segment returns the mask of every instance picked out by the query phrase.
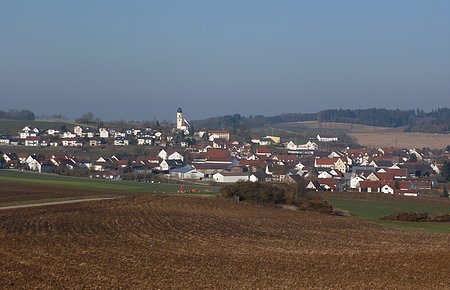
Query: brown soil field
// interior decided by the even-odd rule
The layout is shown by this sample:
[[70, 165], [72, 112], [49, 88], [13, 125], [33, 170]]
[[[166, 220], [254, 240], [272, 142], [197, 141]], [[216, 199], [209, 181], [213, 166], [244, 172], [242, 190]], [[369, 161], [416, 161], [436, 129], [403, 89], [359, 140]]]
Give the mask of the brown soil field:
[[[111, 191], [91, 190], [86, 190], [80, 191], [80, 189], [74, 189], [62, 186], [50, 186], [26, 184], [12, 183], [0, 183], [0, 203], [6, 203], [37, 200], [50, 199], [70, 198], [75, 197], [81, 198], [98, 197], [109, 197], [118, 196], [118, 193], [111, 193]], [[123, 196], [123, 193], [119, 194]]]
[[349, 133], [350, 136], [353, 137], [358, 144], [371, 148], [387, 147], [406, 148], [423, 148], [427, 147], [433, 149], [443, 149], [450, 144], [450, 134], [415, 133], [403, 132], [393, 132], [389, 131], [385, 132], [381, 132], [375, 133]]
[[422, 148], [427, 147], [433, 149], [442, 149], [449, 145], [450, 145], [450, 134], [417, 133], [413, 132], [404, 132], [404, 127], [396, 128], [378, 127], [354, 124], [326, 122], [309, 121], [307, 122], [296, 122], [300, 127], [312, 129], [317, 128], [335, 130], [343, 130], [354, 139], [356, 143], [370, 148], [389, 147], [412, 148]]
[[393, 288], [439, 289], [450, 288], [450, 235], [398, 231], [387, 229], [348, 217], [341, 217], [245, 204], [211, 197], [137, 195], [119, 199], [0, 211], [0, 288], [227, 288]]

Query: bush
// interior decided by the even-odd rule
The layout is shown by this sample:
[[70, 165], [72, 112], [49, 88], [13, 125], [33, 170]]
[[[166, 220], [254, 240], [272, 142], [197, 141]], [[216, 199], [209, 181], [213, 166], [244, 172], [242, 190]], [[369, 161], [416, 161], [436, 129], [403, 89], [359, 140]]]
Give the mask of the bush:
[[221, 190], [221, 196], [228, 198], [232, 198], [239, 197], [239, 200], [254, 201], [264, 203], [285, 204], [289, 198], [291, 204], [295, 198], [292, 193], [288, 193], [287, 187], [279, 184], [259, 182], [240, 181], [236, 183], [224, 186]]
[[395, 213], [381, 218], [382, 220], [399, 221], [419, 222], [427, 221], [428, 219], [428, 213], [424, 213], [404, 212], [398, 212], [400, 213]]
[[450, 222], [450, 214], [446, 213], [442, 213], [431, 217], [429, 219], [430, 222]]
[[424, 213], [404, 212], [400, 212], [381, 218], [382, 220], [397, 221], [419, 222], [450, 222], [450, 214], [448, 213], [444, 213], [438, 214], [434, 216], [429, 216], [428, 213]]
[[249, 201], [266, 204], [285, 204], [298, 206], [300, 210], [312, 211], [331, 214], [333, 210], [332, 206], [327, 202], [321, 199], [318, 195], [311, 193], [306, 193], [293, 184], [260, 182], [241, 181], [236, 183], [225, 186], [221, 188], [221, 196], [232, 199], [237, 199], [241, 201]]

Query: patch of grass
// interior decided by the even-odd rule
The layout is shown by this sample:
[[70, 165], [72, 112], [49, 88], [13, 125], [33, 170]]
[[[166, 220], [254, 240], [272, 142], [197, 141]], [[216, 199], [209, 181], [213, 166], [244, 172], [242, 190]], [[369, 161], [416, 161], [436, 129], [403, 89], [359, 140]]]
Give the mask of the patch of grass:
[[351, 213], [352, 215], [373, 223], [379, 224], [387, 227], [405, 230], [417, 230], [429, 232], [439, 232], [450, 233], [450, 223], [412, 222], [388, 221], [381, 221], [380, 218], [397, 212], [427, 212], [432, 215], [440, 213], [450, 213], [450, 207], [445, 205], [403, 203], [400, 201], [385, 201], [363, 200], [358, 200], [334, 196], [330, 196], [327, 200], [331, 203], [334, 208], [345, 210]]
[[[155, 183], [149, 183], [129, 181], [111, 181], [72, 177], [66, 177], [55, 175], [13, 171], [7, 170], [0, 170], [0, 183], [22, 183], [42, 185], [59, 186], [84, 189], [101, 190], [107, 190], [127, 192], [152, 193], [176, 193], [180, 186], [179, 184]], [[212, 194], [217, 192], [217, 188], [209, 186], [194, 186], [186, 185], [185, 189], [197, 188], [199, 194]]]

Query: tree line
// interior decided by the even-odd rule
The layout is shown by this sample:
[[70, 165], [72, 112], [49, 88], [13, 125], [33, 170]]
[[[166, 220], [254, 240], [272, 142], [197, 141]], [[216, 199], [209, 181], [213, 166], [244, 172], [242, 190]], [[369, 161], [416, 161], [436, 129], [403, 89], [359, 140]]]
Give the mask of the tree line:
[[17, 120], [35, 120], [36, 117], [34, 113], [28, 110], [9, 110], [5, 111], [0, 111], [0, 119]]
[[258, 128], [273, 124], [279, 123], [309, 121], [332, 122], [346, 123], [386, 127], [404, 127], [405, 131], [414, 132], [422, 132], [443, 133], [450, 132], [450, 108], [441, 108], [429, 112], [425, 112], [421, 109], [413, 110], [409, 110], [370, 108], [372, 109], [335, 109], [323, 110], [317, 113], [310, 113], [306, 114], [300, 113], [290, 113], [267, 117], [260, 115], [251, 115], [247, 117], [237, 114], [210, 118], [203, 120], [192, 121], [196, 128], [240, 130], [245, 130], [251, 128]]

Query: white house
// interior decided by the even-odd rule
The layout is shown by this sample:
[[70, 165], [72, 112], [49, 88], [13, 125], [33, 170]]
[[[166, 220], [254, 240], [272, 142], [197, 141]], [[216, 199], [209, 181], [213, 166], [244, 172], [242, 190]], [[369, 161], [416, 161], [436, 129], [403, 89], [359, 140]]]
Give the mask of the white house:
[[65, 132], [62, 134], [62, 138], [75, 138], [78, 136], [74, 133], [70, 132]]
[[137, 140], [137, 144], [140, 145], [150, 145], [154, 144], [154, 138], [148, 137], [138, 137]]
[[25, 140], [25, 146], [30, 146], [35, 147], [39, 146], [40, 140], [40, 139], [41, 138], [37, 137], [28, 136]]
[[64, 139], [60, 142], [62, 142], [62, 146], [69, 147], [79, 147], [83, 146], [83, 142], [79, 140], [76, 138], [66, 138], [68, 139]]
[[34, 159], [33, 158], [31, 162], [28, 162], [28, 166], [30, 170], [35, 171], [41, 172], [42, 170], [42, 166], [40, 162]]
[[174, 152], [167, 157], [168, 160], [179, 160], [184, 161], [184, 157], [179, 153], [175, 151], [176, 152]]
[[162, 159], [164, 160], [167, 159], [168, 155], [168, 152], [166, 150], [162, 149], [161, 149], [158, 154], [157, 156]]
[[183, 166], [183, 162], [180, 160], [170, 160], [166, 159], [161, 162], [159, 167], [160, 171], [162, 171], [166, 172], [170, 170], [178, 167], [182, 167]]
[[395, 190], [395, 186], [389, 185], [391, 184], [387, 184], [385, 185], [381, 188], [381, 192], [388, 194], [394, 194]]
[[119, 146], [128, 146], [129, 144], [129, 140], [126, 138], [120, 137], [118, 137], [114, 139], [114, 145]]
[[307, 143], [303, 144], [297, 145], [292, 141], [291, 141], [286, 144], [286, 148], [290, 150], [318, 150], [319, 146], [315, 143], [310, 140]]
[[50, 129], [47, 130], [47, 134], [50, 135], [55, 136], [59, 134], [60, 132], [59, 130], [50, 128]]
[[100, 130], [99, 134], [100, 138], [109, 138], [109, 134], [110, 135], [108, 130], [104, 128], [100, 128]]
[[232, 183], [240, 181], [247, 181], [248, 179], [248, 174], [238, 173], [220, 173], [220, 172], [213, 175], [213, 179], [215, 182], [222, 183]]
[[169, 174], [171, 177], [175, 177], [181, 179], [191, 179], [200, 180], [204, 178], [205, 174], [201, 172], [198, 172], [195, 167], [191, 166], [185, 166], [183, 167], [177, 168], [170, 170]]
[[338, 141], [338, 137], [330, 137], [320, 136], [318, 133], [317, 138], [317, 140], [321, 142], [334, 142]]
[[40, 131], [38, 128], [32, 128], [29, 126], [25, 126], [19, 133], [19, 138], [22, 139], [26, 139], [28, 137], [34, 137], [38, 136], [38, 135]]
[[9, 138], [6, 136], [0, 136], [0, 145], [9, 145], [10, 143], [10, 138]]
[[73, 130], [74, 130], [74, 134], [75, 134], [80, 137], [83, 135], [83, 128], [80, 126], [75, 126]]
[[353, 189], [358, 189], [360, 186], [360, 182], [364, 181], [365, 179], [363, 177], [359, 176], [353, 176], [355, 177], [351, 177], [350, 182], [350, 188]]
[[214, 139], [219, 138], [226, 139], [228, 142], [230, 138], [230, 134], [228, 131], [222, 130], [209, 130], [208, 133], [208, 140], [210, 141], [214, 141]]
[[326, 171], [323, 171], [319, 173], [318, 176], [319, 179], [329, 178], [333, 178], [333, 177], [330, 173]]

